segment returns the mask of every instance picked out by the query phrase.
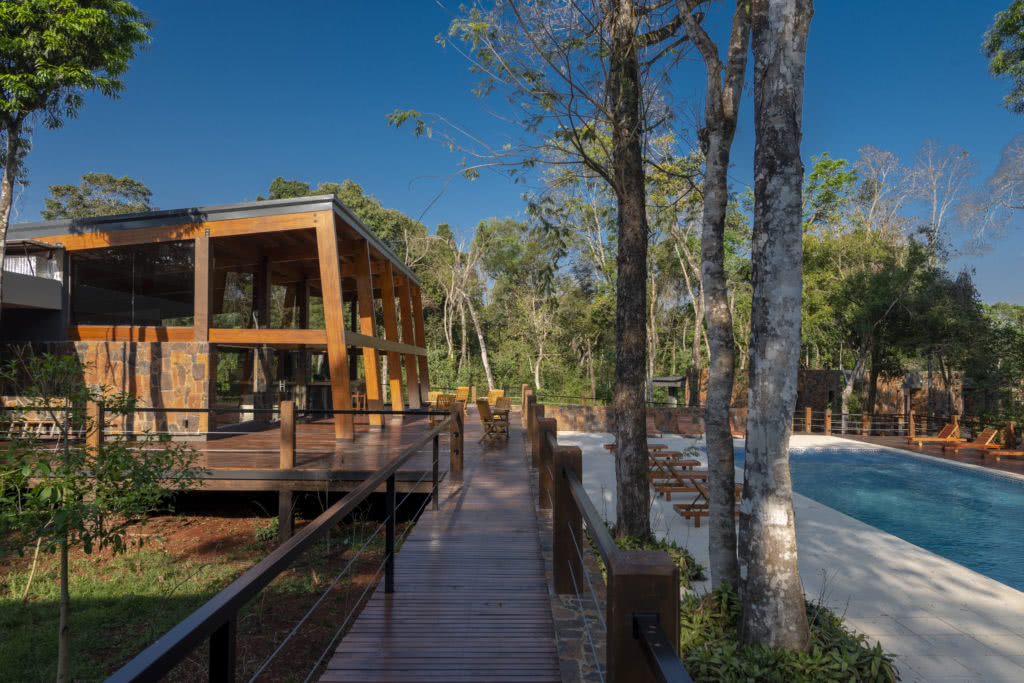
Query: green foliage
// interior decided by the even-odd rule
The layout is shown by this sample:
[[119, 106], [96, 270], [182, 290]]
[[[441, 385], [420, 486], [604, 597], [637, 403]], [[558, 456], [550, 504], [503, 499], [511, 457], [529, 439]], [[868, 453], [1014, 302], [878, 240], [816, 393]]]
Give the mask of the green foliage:
[[674, 540], [651, 538], [643, 540], [627, 535], [617, 535], [615, 526], [609, 526], [609, 531], [612, 535], [618, 547], [624, 550], [649, 550], [666, 552], [680, 570], [682, 586], [687, 587], [694, 581], [702, 581], [706, 579], [705, 568], [696, 561], [686, 548], [679, 546]]
[[1011, 81], [1011, 90], [1003, 99], [1004, 106], [1019, 114], [1024, 112], [1024, 0], [1013, 0], [1007, 9], [996, 14], [992, 26], [983, 38], [982, 50], [988, 59], [990, 72], [995, 77], [1006, 78]]
[[845, 627], [843, 620], [825, 607], [812, 603], [806, 605], [811, 634], [811, 645], [808, 652], [798, 652], [759, 645], [740, 645], [738, 639], [738, 628], [743, 608], [734, 589], [726, 584], [702, 597], [687, 595], [681, 603], [681, 651], [687, 670], [696, 682], [723, 682], [770, 681], [782, 683], [808, 683], [821, 681], [881, 683], [900, 680], [892, 656], [884, 651], [879, 643], [872, 647], [865, 637], [854, 633]]
[[44, 199], [46, 208], [40, 213], [45, 220], [86, 218], [84, 217], [115, 215], [142, 212], [153, 210], [149, 203], [152, 193], [142, 182], [129, 177], [116, 178], [108, 173], [87, 173], [82, 176], [81, 185], [49, 185], [51, 197]]
[[193, 485], [200, 471], [192, 467], [196, 452], [184, 444], [158, 443], [152, 437], [132, 442], [120, 435], [111, 435], [97, 449], [70, 438], [76, 433], [86, 433], [97, 428], [80, 409], [88, 401], [102, 401], [110, 418], [130, 416], [136, 406], [134, 397], [85, 386], [77, 356], [29, 355], [10, 361], [0, 368], [0, 378], [61, 427], [62, 437], [57, 448], [48, 448], [32, 434], [13, 439], [0, 454], [0, 554], [19, 552], [39, 538], [45, 551], [54, 553], [62, 543], [80, 547], [87, 553], [108, 548], [116, 554], [126, 549], [126, 529], [160, 506], [171, 491], [186, 489]]
[[277, 540], [279, 533], [279, 517], [274, 517], [266, 525], [255, 530], [254, 535], [255, 541], [262, 544], [271, 543]]
[[0, 62], [0, 118], [10, 130], [12, 122], [23, 122], [31, 114], [40, 114], [47, 127], [58, 128], [66, 117], [74, 117], [84, 102], [84, 93], [95, 90], [108, 97], [117, 97], [123, 88], [122, 77], [139, 47], [148, 42], [152, 24], [143, 12], [124, 0], [91, 0], [85, 3], [66, 0], [14, 0], [0, 4], [0, 53], [5, 57]]

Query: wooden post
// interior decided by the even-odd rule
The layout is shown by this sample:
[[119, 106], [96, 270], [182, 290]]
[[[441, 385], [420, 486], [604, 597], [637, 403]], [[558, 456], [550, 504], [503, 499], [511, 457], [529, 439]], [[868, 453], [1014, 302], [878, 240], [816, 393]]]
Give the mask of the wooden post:
[[915, 415], [913, 410], [910, 410], [908, 418], [909, 430], [909, 437], [914, 438], [916, 434]]
[[[414, 326], [409, 282], [407, 277], [403, 276], [399, 281], [398, 289], [401, 318], [402, 343], [415, 346]], [[418, 362], [416, 354], [408, 353], [404, 355], [406, 374], [406, 385], [410, 409], [421, 409], [422, 403], [418, 373]]]
[[[295, 465], [295, 442], [296, 438], [295, 417], [295, 402], [290, 400], [285, 400], [280, 402], [280, 440], [279, 469], [293, 469]], [[279, 525], [278, 538], [281, 542], [288, 540], [293, 535], [294, 529], [293, 494], [291, 490], [281, 489], [279, 493], [279, 508], [278, 521]]]
[[[376, 337], [373, 291], [372, 272], [368, 242], [364, 240], [354, 255], [357, 287], [359, 323], [361, 334]], [[371, 347], [363, 347], [362, 352], [363, 365], [366, 382], [367, 410], [382, 410], [381, 390], [377, 349]], [[379, 414], [370, 414], [369, 424], [375, 426], [383, 426], [383, 416]]]
[[99, 448], [103, 441], [104, 414], [103, 405], [95, 401], [87, 401], [87, 416], [89, 424], [86, 433], [86, 443], [87, 447], [95, 451]]
[[825, 412], [824, 425], [824, 431], [825, 435], [831, 435], [832, 412], [830, 408], [826, 408]]
[[522, 418], [523, 427], [527, 426], [526, 425], [525, 417], [526, 413], [526, 398], [528, 389], [528, 385], [524, 383], [521, 388], [521, 395], [520, 410], [523, 417]]
[[204, 234], [196, 238], [194, 242], [194, 302], [193, 319], [194, 341], [208, 341], [213, 294], [213, 274], [214, 270], [213, 257], [208, 229]]
[[[425, 350], [426, 344], [420, 286], [410, 283], [410, 288], [415, 338], [415, 345]], [[428, 360], [426, 355], [417, 355], [419, 370], [419, 388], [422, 401], [429, 395], [430, 387]]]
[[804, 431], [809, 434], [812, 430], [812, 410], [810, 406], [806, 406], [805, 408]]
[[580, 396], [581, 402], [581, 406], [586, 406], [586, 402], [587, 398], [585, 393], [581, 393], [581, 398]]
[[[392, 342], [399, 342], [396, 312], [393, 273], [393, 267], [390, 261], [386, 261], [384, 265], [384, 271], [380, 280], [384, 323], [386, 339]], [[402, 411], [404, 407], [402, 389], [401, 355], [397, 352], [387, 351], [388, 365], [388, 376], [392, 407], [392, 411]]]
[[450, 435], [449, 439], [450, 451], [449, 475], [453, 481], [462, 481], [464, 462], [464, 432], [463, 405], [461, 401], [455, 401], [450, 407], [452, 418], [450, 425]]
[[901, 413], [896, 415], [897, 423], [896, 434], [901, 436], [904, 432], [904, 426], [905, 422], [904, 415]]
[[641, 640], [634, 637], [633, 614], [657, 614], [659, 624], [678, 656], [680, 630], [679, 569], [666, 553], [661, 551], [619, 551], [613, 551], [608, 564], [607, 611], [607, 659], [606, 672], [608, 681], [657, 681], [648, 665]]
[[526, 432], [527, 443], [530, 449], [531, 463], [532, 467], [536, 468], [538, 463], [537, 454], [532, 450], [533, 442], [532, 436], [533, 430], [533, 422], [535, 418], [535, 412], [536, 398], [528, 388], [524, 405], [524, 425]]
[[477, 400], [477, 389], [475, 384], [471, 384], [471, 396], [470, 401], [472, 405], [475, 405]]
[[545, 405], [540, 403], [534, 403], [534, 418], [532, 421], [532, 430], [530, 436], [533, 462], [536, 463], [534, 467], [539, 469], [541, 466], [540, 457], [541, 459], [540, 444], [540, 422], [545, 416]]
[[554, 590], [559, 594], [575, 594], [577, 585], [582, 593], [584, 588], [578, 584], [584, 575], [576, 545], [583, 539], [582, 516], [570, 492], [568, 480], [563, 474], [564, 468], [573, 471], [582, 482], [582, 453], [578, 447], [559, 447], [554, 454], [554, 479], [553, 483], [554, 495], [552, 542], [552, 562]]
[[862, 431], [862, 436], [868, 436], [870, 431], [870, 416], [866, 413], [862, 413], [861, 427]]
[[553, 453], [550, 441], [557, 435], [557, 422], [552, 419], [539, 419], [538, 424], [538, 434], [540, 457], [540, 465], [538, 469], [538, 501], [540, 509], [551, 509], [553, 505]]
[[[337, 237], [333, 212], [319, 212], [313, 214], [317, 237], [317, 243], [327, 340], [328, 361], [330, 373], [333, 408], [337, 410], [350, 409], [351, 401], [341, 282]], [[352, 440], [354, 436], [354, 423], [351, 415], [334, 414], [335, 438], [341, 440]]]

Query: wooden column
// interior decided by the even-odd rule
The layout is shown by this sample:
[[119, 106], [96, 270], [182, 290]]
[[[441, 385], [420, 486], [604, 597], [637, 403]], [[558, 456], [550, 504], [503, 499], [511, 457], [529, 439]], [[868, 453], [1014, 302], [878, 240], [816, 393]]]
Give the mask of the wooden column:
[[[280, 402], [280, 442], [279, 465], [280, 469], [293, 469], [295, 465], [295, 440], [296, 436], [295, 413], [295, 405], [293, 401], [286, 400]], [[279, 493], [279, 541], [286, 541], [293, 535], [294, 529], [293, 494], [291, 490], [281, 489]]]
[[538, 504], [541, 509], [551, 509], [553, 505], [553, 499], [554, 453], [551, 446], [551, 438], [557, 436], [557, 420], [544, 418], [538, 420], [539, 463], [538, 474]]
[[[198, 342], [208, 342], [213, 303], [214, 285], [214, 272], [213, 253], [208, 230], [194, 240], [194, 301], [193, 320], [194, 340]], [[215, 388], [216, 358], [213, 349], [209, 347], [207, 369], [209, 382], [208, 401], [204, 407], [211, 408], [213, 403], [213, 392]], [[199, 432], [204, 433], [210, 432], [211, 417], [210, 413], [199, 413]]]
[[812, 410], [810, 406], [806, 406], [805, 409], [804, 432], [809, 433], [812, 431]]
[[[372, 273], [368, 242], [364, 241], [354, 255], [356, 274], [360, 334], [376, 337]], [[366, 379], [367, 408], [371, 410], [379, 410], [383, 409], [381, 393], [379, 360], [377, 349], [370, 347], [363, 347], [362, 354], [364, 374]], [[379, 414], [370, 414], [368, 424], [378, 426], [383, 425], [383, 416]]]
[[[332, 402], [335, 409], [349, 409], [352, 403], [349, 380], [339, 257], [337, 237], [333, 212], [318, 212], [313, 214], [317, 237], [317, 246], [327, 339], [328, 362], [330, 370]], [[340, 440], [352, 440], [354, 435], [352, 415], [334, 415], [335, 437]]]
[[[392, 264], [388, 260], [384, 265], [384, 271], [380, 280], [384, 323], [386, 340], [393, 342], [399, 342], [395, 300], [395, 293]], [[394, 351], [387, 351], [388, 370], [392, 409], [396, 411], [402, 411], [404, 407], [402, 391], [401, 366], [401, 357], [399, 353]]]
[[680, 628], [679, 569], [666, 553], [661, 551], [619, 551], [612, 551], [608, 564], [606, 623], [607, 627], [606, 675], [608, 681], [657, 681], [647, 662], [641, 640], [634, 637], [633, 614], [657, 614], [659, 624], [672, 647], [674, 654], [678, 656]]
[[[401, 315], [402, 343], [415, 346], [413, 315], [409, 280], [404, 276], [399, 281], [398, 290]], [[418, 363], [416, 354], [405, 353], [406, 383], [410, 409], [420, 409], [422, 404], [418, 378]]]
[[832, 413], [831, 409], [825, 409], [824, 428], [824, 433], [827, 435], [831, 435], [831, 429]]
[[553, 477], [554, 499], [552, 532], [553, 578], [555, 592], [559, 594], [574, 594], [579, 587], [580, 579], [584, 575], [580, 557], [575, 548], [583, 536], [582, 515], [571, 493], [568, 479], [563, 473], [567, 469], [575, 472], [577, 478], [582, 482], [582, 453], [579, 447], [559, 447], [553, 457]]
[[[425, 349], [426, 344], [420, 287], [414, 285], [410, 285], [412, 300], [413, 315], [415, 334], [415, 345]], [[426, 355], [418, 355], [420, 390], [421, 399], [426, 400], [430, 390], [428, 360]]]

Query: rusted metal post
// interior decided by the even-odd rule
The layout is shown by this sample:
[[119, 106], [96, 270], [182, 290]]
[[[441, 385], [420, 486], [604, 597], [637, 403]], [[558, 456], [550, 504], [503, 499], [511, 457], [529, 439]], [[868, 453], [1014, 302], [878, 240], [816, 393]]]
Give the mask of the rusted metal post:
[[812, 423], [812, 410], [810, 406], [805, 407], [804, 431], [809, 434], [812, 430], [811, 421]]
[[824, 431], [825, 435], [831, 435], [832, 412], [830, 408], [825, 409], [824, 426]]
[[451, 414], [449, 443], [450, 451], [449, 476], [456, 481], [461, 481], [463, 474], [463, 451], [464, 436], [463, 407], [461, 402], [455, 402], [450, 406]]
[[620, 551], [613, 552], [608, 565], [607, 614], [607, 681], [619, 681], [642, 682], [659, 680], [650, 669], [643, 651], [642, 641], [634, 636], [633, 617], [637, 614], [658, 615], [658, 622], [678, 656], [680, 628], [679, 569], [666, 553], [659, 551]]
[[88, 422], [86, 432], [86, 443], [87, 447], [94, 450], [98, 449], [103, 441], [104, 411], [102, 403], [90, 400], [87, 404], [87, 414]]
[[575, 594], [574, 581], [577, 587], [584, 576], [576, 546], [583, 538], [582, 515], [571, 494], [568, 481], [564, 473], [566, 469], [574, 472], [582, 482], [582, 451], [577, 447], [563, 447], [556, 449], [553, 457], [554, 491], [554, 505], [552, 515], [552, 556], [553, 580], [555, 592], [559, 594]]
[[538, 420], [538, 434], [540, 457], [540, 465], [538, 469], [538, 501], [540, 509], [549, 509], [553, 508], [552, 491], [553, 485], [552, 481], [553, 475], [553, 455], [551, 441], [557, 436], [557, 422], [553, 419], [542, 418]]

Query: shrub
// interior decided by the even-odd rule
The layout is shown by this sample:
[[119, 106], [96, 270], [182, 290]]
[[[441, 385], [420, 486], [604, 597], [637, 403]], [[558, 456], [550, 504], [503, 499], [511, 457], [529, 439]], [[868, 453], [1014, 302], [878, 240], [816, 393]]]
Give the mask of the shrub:
[[860, 681], [883, 682], [900, 680], [891, 655], [884, 652], [878, 643], [873, 648], [864, 636], [851, 631], [844, 626], [842, 618], [819, 604], [807, 602], [807, 611], [811, 629], [811, 646], [808, 652], [797, 652], [757, 645], [743, 645], [738, 642], [738, 625], [742, 611], [742, 605], [734, 589], [726, 585], [702, 597], [686, 596], [681, 605], [681, 635], [680, 650], [689, 673], [696, 682], [766, 681], [789, 683], [820, 681]]

